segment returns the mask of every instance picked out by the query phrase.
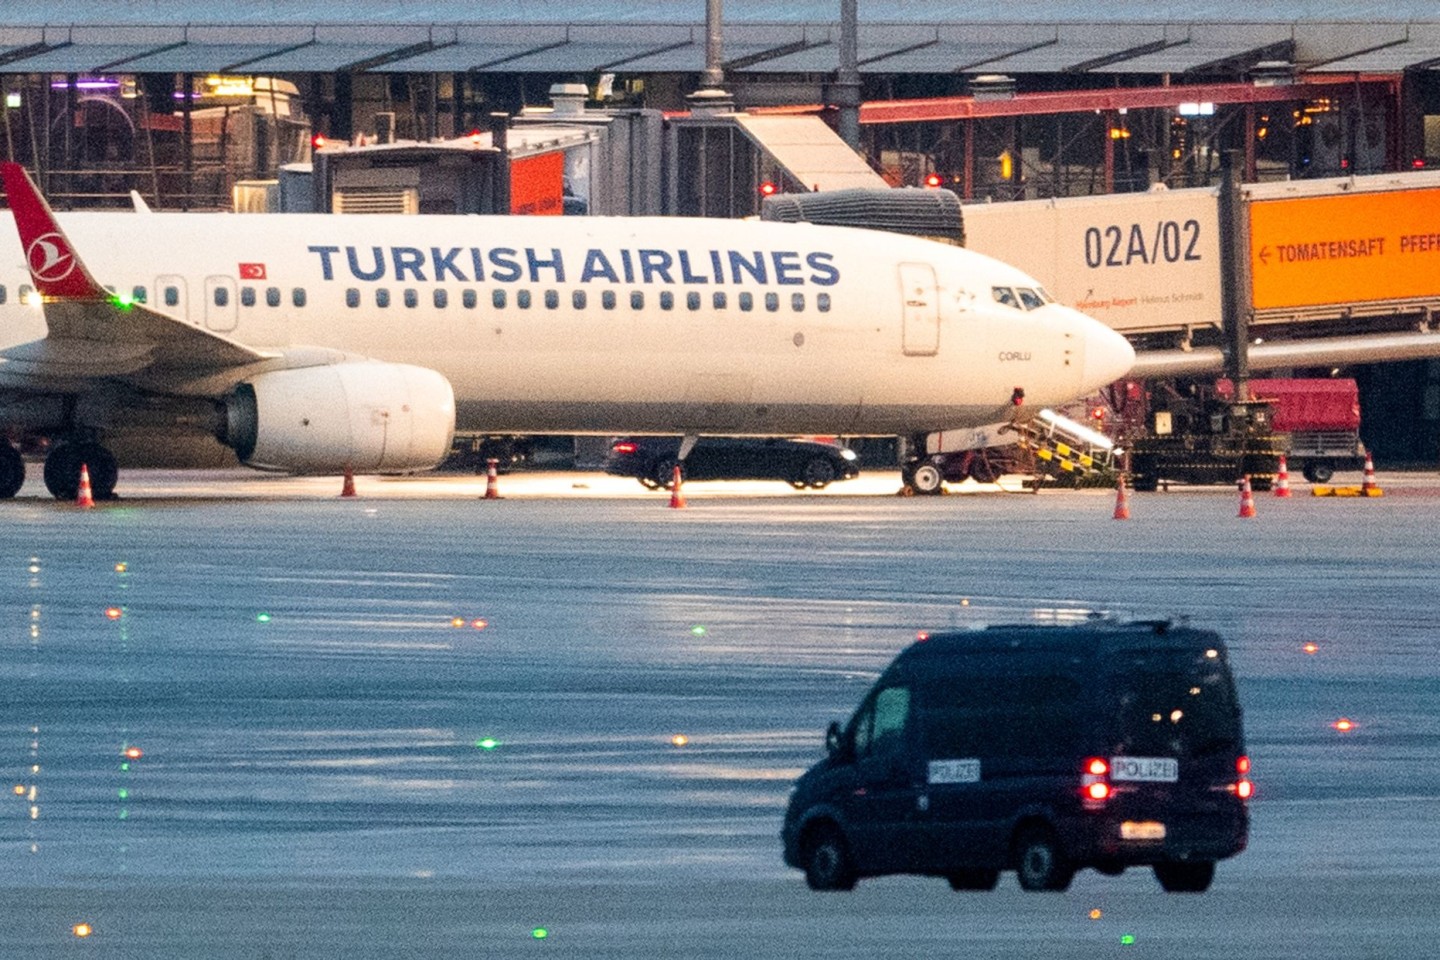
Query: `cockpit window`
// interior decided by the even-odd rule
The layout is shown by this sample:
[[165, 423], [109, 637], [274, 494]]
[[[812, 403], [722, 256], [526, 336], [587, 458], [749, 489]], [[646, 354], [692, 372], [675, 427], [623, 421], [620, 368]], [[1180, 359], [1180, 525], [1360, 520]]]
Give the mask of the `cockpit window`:
[[1027, 288], [1017, 288], [1017, 292], [1023, 305], [1026, 310], [1034, 310], [1044, 305], [1045, 301], [1035, 290]]
[[1044, 288], [1042, 287], [1037, 289], [1040, 295], [1046, 303], [1056, 303], [1055, 298]]
[[996, 302], [1014, 308], [1021, 309], [1014, 290], [1008, 287], [997, 287], [992, 287], [992, 294]]

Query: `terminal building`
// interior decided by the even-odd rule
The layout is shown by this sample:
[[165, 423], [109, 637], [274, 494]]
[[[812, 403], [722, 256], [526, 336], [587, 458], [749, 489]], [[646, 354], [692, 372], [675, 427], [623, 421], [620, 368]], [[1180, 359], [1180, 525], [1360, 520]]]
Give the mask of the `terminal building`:
[[[604, 0], [581, 6], [526, 0], [504, 5], [422, 0], [402, 5], [360, 0], [342, 6], [311, 0], [220, 8], [187, 0], [80, 3], [70, 0], [12, 0], [0, 10], [0, 154], [28, 165], [57, 208], [126, 207], [133, 189], [156, 209], [296, 209], [587, 214], [755, 215], [766, 195], [866, 185], [945, 189], [969, 206], [1216, 187], [1227, 154], [1246, 185], [1315, 182], [1338, 194], [1348, 178], [1388, 177], [1424, 210], [1436, 190], [1426, 176], [1440, 159], [1440, 10], [1411, 0], [1381, 4], [1194, 4], [1118, 1], [1101, 8], [1063, 0], [1028, 18], [1014, 4], [919, 1], [862, 5], [854, 27], [842, 21], [842, 0], [802, 0], [782, 5], [730, 0], [709, 23], [704, 1]], [[1412, 361], [1354, 368], [1366, 406], [1367, 440], [1390, 462], [1432, 462], [1440, 452], [1440, 361]], [[1400, 304], [1292, 312], [1301, 320], [1401, 325], [1429, 326], [1440, 303], [1439, 288], [1408, 291]], [[1154, 232], [1166, 251], [1186, 241], [1189, 218], [1162, 215]], [[971, 242], [999, 234], [991, 208], [970, 207]], [[1282, 302], [1270, 321], [1292, 317]]]

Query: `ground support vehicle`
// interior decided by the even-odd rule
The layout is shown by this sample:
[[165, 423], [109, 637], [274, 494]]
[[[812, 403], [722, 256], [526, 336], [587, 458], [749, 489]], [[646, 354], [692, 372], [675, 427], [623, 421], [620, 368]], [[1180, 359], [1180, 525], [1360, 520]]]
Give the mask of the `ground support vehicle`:
[[1003, 870], [1014, 870], [1026, 891], [1066, 890], [1076, 870], [1090, 868], [1112, 876], [1134, 866], [1149, 867], [1167, 892], [1201, 892], [1209, 887], [1218, 861], [1242, 852], [1248, 841], [1248, 800], [1253, 791], [1240, 711], [1223, 641], [1214, 633], [1168, 622], [1120, 623], [1104, 620], [1075, 626], [1016, 625], [925, 636], [899, 653], [843, 728], [833, 722], [827, 734], [827, 755], [798, 779], [782, 827], [783, 858], [817, 890], [850, 890], [860, 878], [902, 873], [942, 876], [957, 890], [992, 890]]
[[1234, 483], [1248, 475], [1254, 490], [1268, 490], [1278, 472], [1280, 456], [1287, 452], [1287, 438], [1273, 429], [1270, 404], [1264, 401], [1208, 400], [1185, 398], [1172, 394], [1163, 407], [1151, 409], [1146, 433], [1129, 441], [1129, 470], [1134, 490], [1153, 491], [1167, 483], [1198, 484]]
[[1006, 474], [1026, 474], [1025, 486], [1033, 488], [1046, 484], [1075, 487], [1115, 485], [1120, 452], [1108, 437], [1052, 410], [1043, 409], [1031, 419], [969, 430], [933, 433], [923, 438], [927, 455], [905, 464], [901, 476], [908, 488], [919, 494], [941, 494], [944, 482], [958, 483], [968, 478], [980, 483], [993, 483]]
[[1336, 470], [1360, 470], [1364, 467], [1365, 449], [1360, 437], [1360, 403], [1357, 382], [1347, 378], [1291, 378], [1249, 380], [1249, 396], [1271, 403], [1274, 430], [1289, 435], [1288, 468], [1300, 472], [1311, 483], [1328, 483]]

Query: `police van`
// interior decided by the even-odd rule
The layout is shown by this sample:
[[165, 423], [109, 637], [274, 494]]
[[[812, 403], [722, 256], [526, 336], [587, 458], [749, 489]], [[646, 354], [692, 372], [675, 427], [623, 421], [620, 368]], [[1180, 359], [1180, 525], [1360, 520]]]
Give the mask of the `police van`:
[[1074, 626], [1014, 625], [919, 637], [885, 670], [844, 729], [832, 722], [827, 735], [828, 755], [798, 780], [782, 827], [785, 863], [802, 870], [813, 890], [849, 890], [859, 878], [901, 873], [944, 876], [956, 890], [992, 890], [1002, 870], [1013, 869], [1027, 891], [1064, 891], [1077, 870], [1090, 867], [1112, 876], [1131, 866], [1149, 866], [1166, 892], [1202, 892], [1210, 886], [1217, 861], [1242, 852], [1248, 840], [1248, 801], [1253, 791], [1236, 693], [1224, 643], [1215, 633], [1168, 622], [1094, 621]]

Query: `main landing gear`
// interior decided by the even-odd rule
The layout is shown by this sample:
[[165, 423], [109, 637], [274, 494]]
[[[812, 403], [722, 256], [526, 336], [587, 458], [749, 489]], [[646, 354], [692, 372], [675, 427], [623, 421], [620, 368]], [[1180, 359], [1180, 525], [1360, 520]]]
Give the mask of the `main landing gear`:
[[[112, 500], [118, 475], [118, 465], [115, 457], [108, 448], [95, 441], [82, 440], [55, 444], [46, 457], [43, 474], [46, 487], [55, 498], [61, 500], [75, 500], [78, 494], [81, 465], [86, 466], [90, 478], [92, 494], [95, 500]], [[23, 486], [26, 476], [26, 465], [20, 453], [12, 444], [0, 438], [0, 499], [12, 499]]]

